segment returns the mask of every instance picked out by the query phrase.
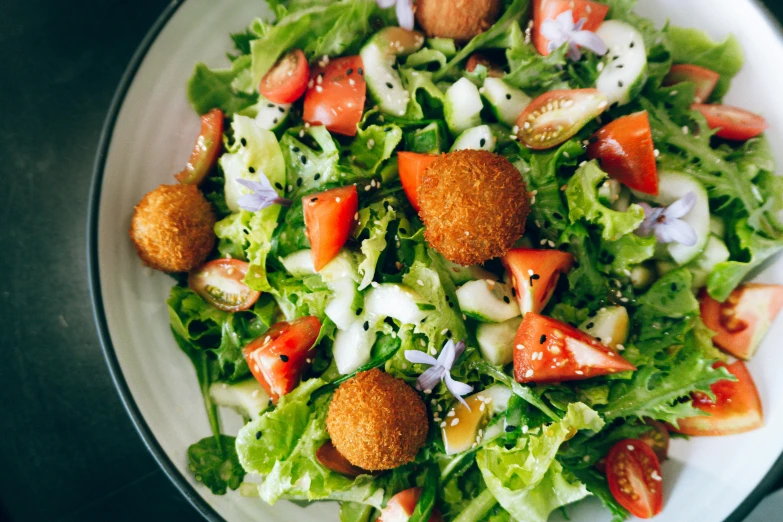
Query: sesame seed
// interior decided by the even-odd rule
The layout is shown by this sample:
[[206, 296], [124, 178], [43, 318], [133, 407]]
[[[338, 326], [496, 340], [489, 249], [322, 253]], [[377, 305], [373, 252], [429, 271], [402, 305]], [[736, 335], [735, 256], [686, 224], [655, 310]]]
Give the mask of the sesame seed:
[[289, 361], [289, 357], [286, 355], [282, 354], [281, 353], [280, 358], [282, 362], [287, 362]]
[[423, 281], [419, 279], [418, 281], [417, 279], [417, 284], [420, 286], [424, 286], [424, 285]]
[[578, 375], [584, 375], [584, 372], [580, 370], [576, 370], [574, 373]]
[[524, 434], [528, 433], [529, 429], [527, 425], [523, 425], [522, 428], [522, 433]]
[[452, 409], [447, 413], [447, 417], [454, 417], [456, 414], [454, 409]]
[[677, 95], [678, 94], [678, 90], [673, 90], [669, 93], [670, 97], [671, 95], [672, 97]]
[[660, 153], [660, 151], [658, 149], [654, 149], [654, 155], [657, 159], [659, 157]]
[[525, 378], [529, 378], [533, 376], [534, 372], [532, 369], [528, 369], [525, 374]]
[[450, 426], [457, 426], [455, 425], [459, 424], [460, 419], [458, 418], [454, 418], [451, 422]]
[[686, 135], [689, 133], [689, 128], [687, 126], [683, 126], [682, 128], [682, 132], [685, 136]]
[[341, 198], [340, 197], [336, 197], [335, 200], [337, 203], [341, 202]]
[[447, 427], [446, 426], [446, 422], [444, 421], [440, 423], [440, 427], [443, 428]]

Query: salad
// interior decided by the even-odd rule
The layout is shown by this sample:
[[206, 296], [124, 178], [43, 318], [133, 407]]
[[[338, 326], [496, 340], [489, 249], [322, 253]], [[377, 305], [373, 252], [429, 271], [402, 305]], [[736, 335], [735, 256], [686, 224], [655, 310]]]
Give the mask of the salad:
[[[190, 159], [176, 181], [153, 190], [135, 207], [130, 235], [142, 261], [176, 279], [167, 302], [173, 337], [194, 366], [213, 433], [188, 448], [189, 469], [215, 495], [234, 490], [265, 502], [338, 500], [341, 521], [546, 521], [550, 513], [594, 494], [616, 519], [653, 517], [663, 509], [664, 462], [670, 437], [736, 434], [763, 426], [761, 401], [744, 362], [752, 357], [783, 305], [783, 286], [744, 282], [783, 247], [783, 182], [775, 170], [762, 116], [720, 103], [742, 63], [742, 51], [733, 36], [717, 43], [701, 31], [667, 25], [661, 29], [633, 12], [634, 0], [417, 0], [269, 1], [277, 22], [254, 21], [246, 31], [231, 35], [235, 46], [227, 70], [197, 65], [186, 91], [202, 125]], [[234, 409], [246, 421], [238, 433], [222, 433], [219, 409]]]

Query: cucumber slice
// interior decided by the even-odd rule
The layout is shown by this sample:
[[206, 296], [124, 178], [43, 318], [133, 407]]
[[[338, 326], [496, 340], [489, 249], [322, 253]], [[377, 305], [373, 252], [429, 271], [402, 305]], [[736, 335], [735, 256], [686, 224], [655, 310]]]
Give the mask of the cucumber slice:
[[327, 283], [333, 294], [325, 308], [325, 313], [335, 324], [340, 330], [344, 330], [350, 327], [357, 319], [356, 312], [361, 305], [362, 300], [358, 289], [358, 285], [357, 281], [349, 277], [344, 277]]
[[511, 86], [499, 78], [486, 78], [480, 91], [489, 104], [497, 120], [512, 128], [516, 123], [518, 118], [530, 102], [531, 98], [522, 91]]
[[653, 270], [649, 267], [645, 265], [636, 265], [631, 271], [630, 279], [633, 287], [638, 290], [644, 289], [651, 285], [653, 281]]
[[450, 275], [455, 285], [460, 286], [467, 282], [481, 279], [496, 280], [496, 276], [478, 265], [464, 266], [454, 263], [446, 259], [441, 257], [442, 262]]
[[270, 403], [269, 396], [255, 378], [251, 378], [246, 380], [235, 383], [221, 382], [214, 382], [209, 389], [209, 393], [212, 400], [216, 405], [232, 409], [244, 417], [253, 420], [258, 419], [265, 410], [269, 407]]
[[710, 215], [710, 232], [719, 238], [724, 238], [726, 228], [725, 223], [723, 219], [714, 215]]
[[418, 324], [428, 315], [419, 308], [419, 302], [423, 303], [421, 297], [407, 286], [391, 283], [384, 283], [370, 290], [365, 297], [365, 313], [376, 316], [385, 317], [390, 317], [404, 324]]
[[709, 276], [715, 266], [722, 262], [728, 261], [730, 257], [730, 253], [724, 241], [711, 233], [703, 251], [688, 265], [693, 275], [692, 287], [695, 291], [705, 286]]
[[312, 261], [311, 252], [308, 248], [294, 253], [284, 257], [279, 258], [285, 269], [292, 275], [296, 277], [302, 277], [315, 274], [314, 267]]
[[444, 142], [444, 138], [441, 126], [438, 122], [433, 122], [423, 128], [416, 130], [412, 135], [406, 135], [406, 150], [418, 153], [433, 154], [439, 154], [445, 150], [446, 146]]
[[276, 104], [259, 95], [259, 100], [255, 107], [257, 111], [255, 118], [255, 122], [261, 127], [265, 129], [275, 131], [283, 127], [287, 120], [290, 113], [291, 104]]
[[516, 299], [512, 294], [510, 286], [493, 280], [481, 280], [468, 282], [458, 289], [456, 293], [460, 307], [463, 313], [483, 322], [499, 323], [520, 315], [520, 310]]
[[614, 104], [623, 105], [627, 103], [640, 92], [646, 80], [647, 74], [647, 56], [643, 36], [637, 29], [626, 23], [615, 20], [607, 20], [601, 24], [596, 33], [606, 44], [608, 51], [603, 62], [603, 69], [596, 81], [596, 88], [606, 95], [610, 105]]
[[594, 337], [600, 342], [612, 348], [616, 348], [627, 341], [629, 330], [629, 316], [625, 307], [620, 306], [604, 307], [598, 311], [595, 316], [584, 321], [579, 328], [586, 333]]
[[513, 351], [514, 339], [522, 319], [521, 317], [516, 317], [500, 323], [483, 323], [479, 324], [476, 330], [476, 336], [480, 351], [483, 358], [493, 365], [502, 366], [511, 363], [513, 358]]
[[455, 136], [472, 127], [475, 127], [481, 124], [481, 120], [480, 113], [483, 107], [480, 94], [477, 87], [466, 78], [461, 78], [447, 89], [445, 94], [444, 109], [444, 113], [445, 119], [451, 133]]
[[707, 192], [701, 184], [688, 174], [674, 171], [658, 171], [659, 193], [657, 197], [636, 193], [638, 197], [652, 201], [660, 206], [668, 206], [692, 191], [696, 196], [696, 201], [691, 211], [681, 219], [691, 225], [697, 235], [697, 242], [692, 246], [688, 246], [675, 242], [666, 244], [666, 249], [673, 260], [680, 266], [687, 264], [695, 258], [704, 248], [710, 236], [710, 218], [709, 201]]
[[492, 152], [495, 150], [497, 140], [488, 125], [482, 125], [465, 130], [459, 135], [452, 146], [450, 151], [464, 150], [468, 149], [473, 150], [484, 150]]
[[332, 348], [334, 360], [340, 374], [346, 374], [351, 373], [370, 360], [372, 347], [375, 342], [379, 318], [367, 315], [361, 317], [345, 330], [338, 330]]
[[389, 27], [380, 31], [361, 49], [360, 54], [363, 62], [364, 74], [367, 86], [372, 98], [376, 101], [381, 112], [394, 116], [401, 117], [405, 115], [410, 97], [410, 93], [403, 85], [399, 74], [394, 68], [397, 56], [403, 56], [419, 50], [424, 42], [424, 37], [419, 33], [412, 31], [407, 31], [398, 27]]

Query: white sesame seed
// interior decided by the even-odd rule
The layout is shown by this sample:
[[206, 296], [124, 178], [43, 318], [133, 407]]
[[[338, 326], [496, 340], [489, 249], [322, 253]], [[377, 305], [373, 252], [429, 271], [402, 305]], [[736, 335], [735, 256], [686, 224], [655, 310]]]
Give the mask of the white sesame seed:
[[450, 426], [457, 426], [455, 425], [459, 424], [460, 419], [458, 418], [454, 418], [451, 422]]
[[524, 349], [524, 345], [520, 344], [517, 344], [516, 347], [518, 350], [522, 350]]
[[575, 370], [575, 372], [574, 373], [578, 375], [584, 375], [584, 372], [580, 370]]
[[530, 428], [526, 425], [523, 425], [521, 429], [523, 434], [524, 434], [528, 433], [529, 429]]
[[528, 369], [525, 374], [525, 378], [530, 378], [532, 375], [533, 377], [534, 372], [532, 369]]
[[374, 281], [371, 284], [371, 285], [373, 288], [377, 288], [379, 287], [379, 283], [378, 283]]
[[444, 329], [440, 332], [441, 334], [442, 335], [446, 335], [448, 333], [448, 329]]
[[321, 92], [323, 91], [323, 87], [321, 85], [317, 85], [315, 88], [316, 92], [322, 93]]
[[417, 279], [417, 284], [420, 286], [424, 286], [424, 285], [423, 281], [419, 279], [418, 281]]
[[674, 90], [670, 91], [669, 95], [673, 97], [674, 95], [675, 97], [678, 93], [678, 90]]
[[340, 197], [336, 197], [335, 200], [337, 203], [341, 202], [341, 198]]
[[428, 389], [423, 390], [423, 392], [425, 395], [428, 395], [432, 393], [432, 390]]
[[658, 149], [654, 149], [654, 155], [657, 159], [659, 157], [660, 153], [660, 151]]
[[634, 449], [634, 447], [630, 444], [626, 446], [629, 451], [633, 451]]
[[685, 136], [686, 135], [689, 133], [689, 128], [687, 126], [683, 126], [682, 128], [682, 132]]
[[656, 481], [662, 481], [662, 477], [658, 474], [657, 470], [653, 470], [650, 475], [651, 478]]
[[440, 423], [440, 427], [443, 428], [447, 427], [446, 426], [446, 422], [444, 421]]
[[447, 417], [454, 417], [456, 414], [454, 409], [452, 409], [447, 413]]

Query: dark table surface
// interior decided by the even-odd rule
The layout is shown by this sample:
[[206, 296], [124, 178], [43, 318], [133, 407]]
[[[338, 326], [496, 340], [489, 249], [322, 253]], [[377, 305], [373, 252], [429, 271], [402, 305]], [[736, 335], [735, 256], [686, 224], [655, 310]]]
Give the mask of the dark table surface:
[[[151, 457], [126, 414], [108, 372], [93, 323], [86, 267], [86, 221], [89, 186], [99, 135], [112, 96], [131, 55], [167, 3], [161, 0], [136, 0], [132, 2], [109, 2], [102, 0], [4, 0], [0, 2], [0, 144], [2, 199], [0, 230], [0, 344], [0, 518], [21, 521], [79, 521], [200, 520], [199, 515], [178, 492]], [[779, 18], [783, 15], [783, 4], [777, 0], [766, 1]]]

